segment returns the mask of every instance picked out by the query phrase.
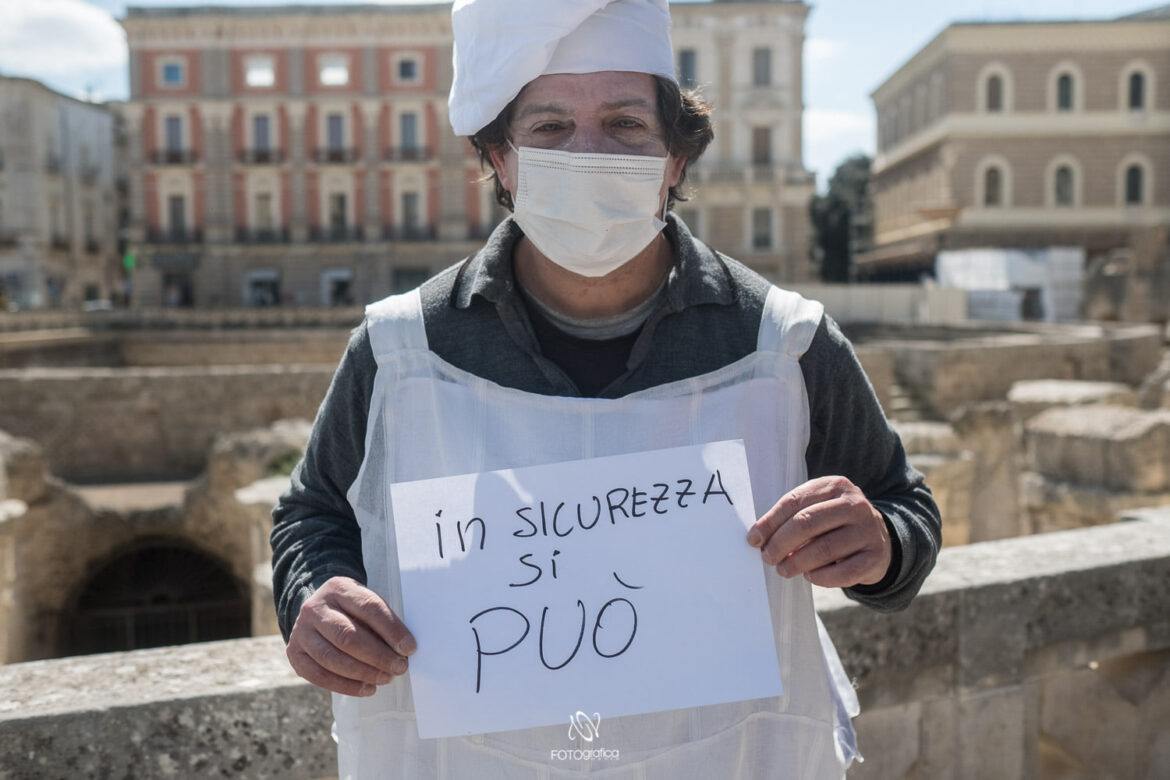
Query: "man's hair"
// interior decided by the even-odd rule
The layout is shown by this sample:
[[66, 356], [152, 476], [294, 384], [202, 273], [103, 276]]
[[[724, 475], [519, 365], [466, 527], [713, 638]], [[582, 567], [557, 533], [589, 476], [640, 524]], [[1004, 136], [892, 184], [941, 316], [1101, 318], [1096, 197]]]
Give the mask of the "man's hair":
[[[678, 183], [669, 189], [667, 209], [672, 209], [676, 201], [688, 200], [682, 190], [688, 168], [705, 150], [713, 138], [713, 130], [710, 119], [710, 107], [696, 90], [682, 90], [674, 80], [656, 75], [657, 108], [664, 135], [664, 141], [671, 154], [683, 156], [684, 162]], [[468, 139], [480, 157], [481, 166], [492, 171], [484, 180], [493, 182], [497, 203], [511, 210], [513, 206], [511, 194], [505, 189], [491, 163], [489, 152], [506, 147], [509, 141], [508, 130], [515, 102], [515, 97], [497, 117]]]

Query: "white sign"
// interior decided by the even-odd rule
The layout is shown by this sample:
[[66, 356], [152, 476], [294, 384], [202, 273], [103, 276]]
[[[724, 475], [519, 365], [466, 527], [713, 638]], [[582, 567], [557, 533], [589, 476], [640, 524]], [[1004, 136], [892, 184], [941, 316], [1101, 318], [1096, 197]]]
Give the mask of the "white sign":
[[391, 485], [405, 621], [418, 643], [409, 671], [420, 737], [432, 738], [561, 724], [572, 711], [603, 712], [606, 718], [781, 695], [781, 685], [760, 553], [746, 544], [746, 532], [756, 520], [742, 441], [726, 442]]

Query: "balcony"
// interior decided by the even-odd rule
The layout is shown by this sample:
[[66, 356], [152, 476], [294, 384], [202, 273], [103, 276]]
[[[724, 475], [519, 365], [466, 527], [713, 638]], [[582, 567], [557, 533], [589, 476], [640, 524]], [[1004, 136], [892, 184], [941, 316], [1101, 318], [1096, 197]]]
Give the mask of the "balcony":
[[18, 234], [14, 231], [0, 231], [0, 247], [8, 247], [15, 246], [19, 240]]
[[310, 230], [310, 241], [321, 243], [344, 243], [361, 241], [363, 237], [363, 231], [360, 226], [348, 227], [315, 227]]
[[99, 239], [95, 237], [87, 237], [84, 242], [85, 253], [94, 254], [101, 252], [101, 243]]
[[244, 244], [276, 244], [287, 243], [290, 238], [288, 230], [283, 228], [258, 228], [236, 227], [236, 242]]
[[389, 162], [426, 162], [434, 158], [433, 151], [430, 147], [408, 146], [403, 147], [390, 147], [385, 150], [384, 159]]
[[57, 155], [49, 153], [45, 159], [45, 172], [50, 175], [58, 175], [61, 173], [62, 165], [61, 158]]
[[437, 239], [437, 231], [435, 227], [426, 225], [420, 226], [384, 226], [382, 234], [383, 240], [394, 241], [428, 241]]
[[50, 247], [55, 250], [68, 251], [71, 247], [71, 242], [69, 236], [57, 233], [52, 233], [50, 240]]
[[318, 148], [314, 150], [313, 158], [315, 162], [325, 164], [336, 164], [353, 163], [357, 161], [359, 157], [359, 153], [356, 148], [342, 147], [327, 147], [325, 148]]
[[83, 184], [87, 186], [92, 186], [97, 182], [101, 173], [101, 166], [93, 165], [83, 167], [80, 173], [80, 178]]
[[283, 150], [267, 148], [240, 149], [236, 157], [241, 164], [251, 165], [278, 164], [285, 162], [285, 156]]
[[192, 149], [162, 149], [153, 151], [150, 156], [150, 160], [153, 164], [160, 165], [191, 165], [198, 161], [198, 155], [196, 151]]
[[152, 228], [147, 231], [147, 243], [156, 244], [178, 244], [201, 243], [203, 238], [201, 229], [160, 229]]

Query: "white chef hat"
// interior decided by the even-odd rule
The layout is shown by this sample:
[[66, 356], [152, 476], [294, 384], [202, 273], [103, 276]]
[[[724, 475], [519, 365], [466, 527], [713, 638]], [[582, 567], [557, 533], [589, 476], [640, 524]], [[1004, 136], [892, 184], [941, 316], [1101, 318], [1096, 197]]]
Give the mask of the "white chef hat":
[[637, 71], [675, 79], [667, 0], [455, 0], [452, 13], [454, 44], [454, 79], [449, 99], [449, 118], [456, 135], [472, 135], [493, 120], [528, 82], [546, 73], [586, 73], [602, 71]]

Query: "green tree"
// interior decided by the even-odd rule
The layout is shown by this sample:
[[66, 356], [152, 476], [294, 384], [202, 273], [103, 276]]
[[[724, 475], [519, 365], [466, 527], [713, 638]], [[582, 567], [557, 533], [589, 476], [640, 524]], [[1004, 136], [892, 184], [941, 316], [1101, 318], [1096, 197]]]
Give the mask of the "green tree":
[[821, 280], [827, 282], [846, 282], [850, 280], [853, 253], [857, 247], [867, 245], [870, 205], [868, 188], [870, 177], [871, 160], [867, 155], [857, 154], [846, 159], [839, 165], [831, 178], [825, 195], [816, 195], [810, 200], [809, 211], [814, 233], [814, 242], [820, 256]]

